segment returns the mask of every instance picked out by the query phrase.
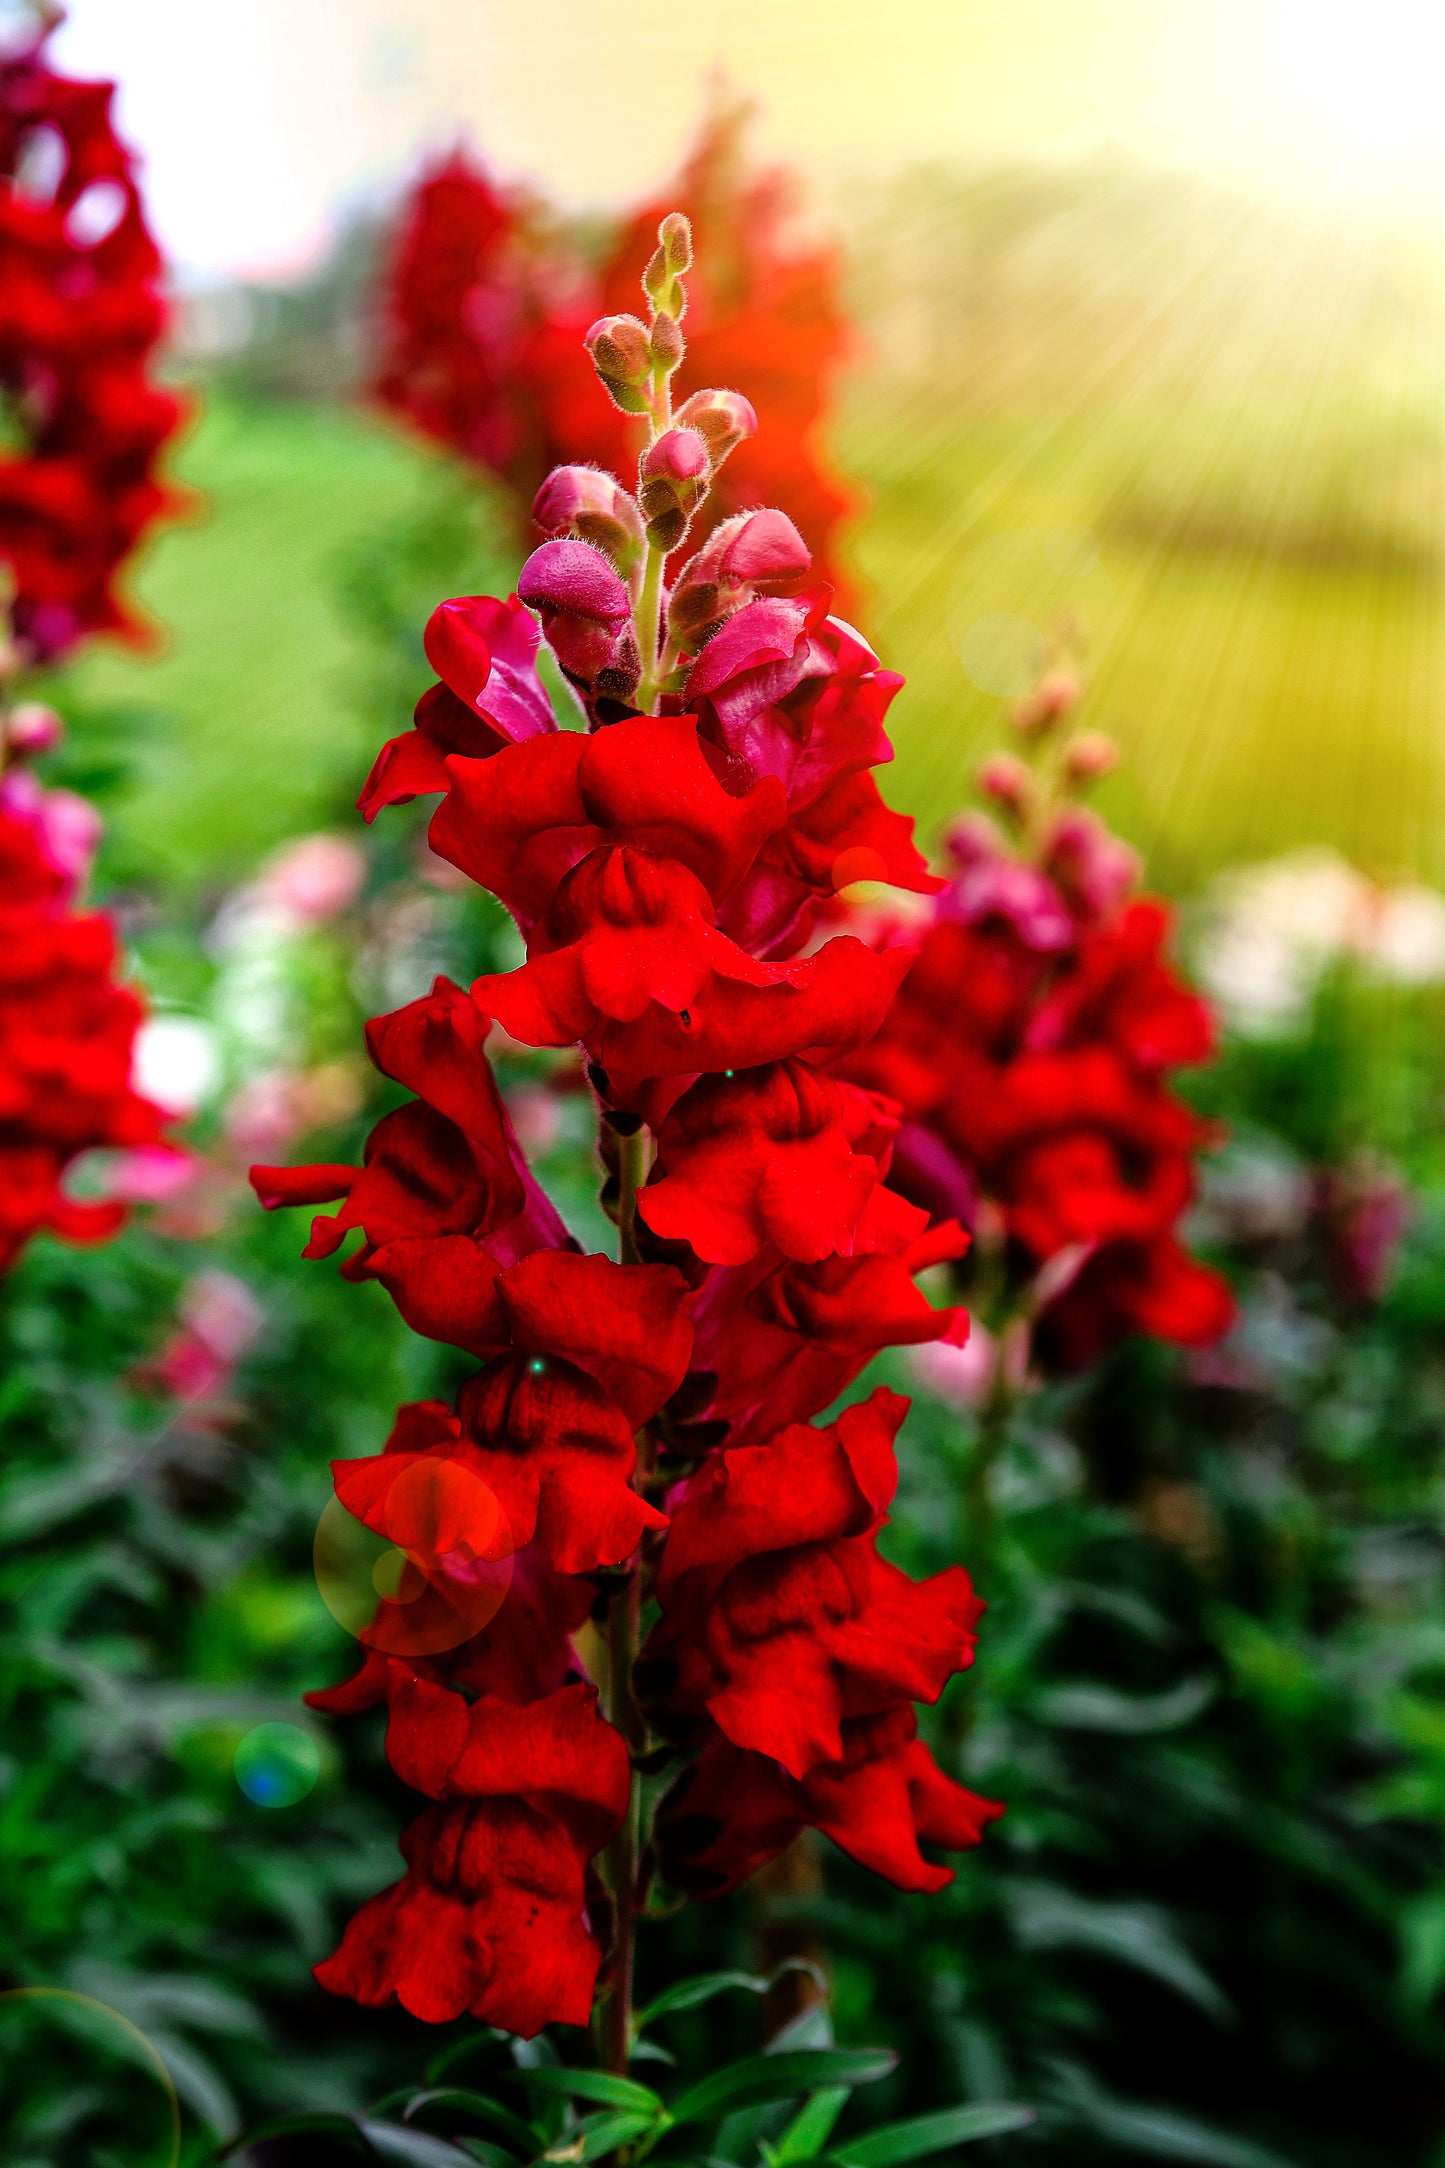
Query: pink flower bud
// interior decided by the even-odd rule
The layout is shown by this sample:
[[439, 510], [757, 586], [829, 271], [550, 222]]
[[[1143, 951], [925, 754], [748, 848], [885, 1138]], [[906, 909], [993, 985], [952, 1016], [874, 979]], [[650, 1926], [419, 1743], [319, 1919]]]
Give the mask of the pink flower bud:
[[656, 439], [643, 456], [640, 468], [642, 479], [639, 494], [650, 540], [659, 548], [668, 553], [681, 543], [694, 513], [706, 496], [712, 471], [708, 445], [700, 433], [688, 427], [673, 427]]
[[566, 674], [588, 694], [625, 701], [635, 689], [640, 671], [629, 590], [608, 559], [588, 542], [565, 538], [546, 542], [527, 559], [517, 583], [521, 601], [539, 614], [546, 639]]
[[625, 578], [644, 554], [645, 542], [643, 520], [635, 500], [612, 475], [593, 467], [578, 465], [555, 468], [538, 491], [532, 510], [537, 525], [551, 538], [571, 536], [605, 553]]
[[1116, 767], [1119, 758], [1118, 747], [1105, 733], [1091, 731], [1082, 733], [1069, 744], [1065, 757], [1065, 769], [1070, 781], [1086, 783], [1101, 779]]
[[1062, 813], [1056, 821], [1045, 852], [1045, 868], [1080, 917], [1099, 923], [1111, 917], [1140, 877], [1140, 862], [1132, 849], [1111, 833], [1095, 813], [1075, 806]]
[[1055, 670], [1045, 674], [1033, 691], [1014, 704], [1011, 715], [1014, 727], [1026, 735], [1044, 731], [1056, 723], [1076, 705], [1082, 693], [1082, 685], [1076, 674], [1066, 670]]
[[55, 749], [64, 739], [64, 726], [61, 718], [54, 710], [40, 703], [18, 703], [4, 720], [4, 752], [11, 759], [30, 759]]
[[978, 772], [978, 786], [982, 793], [1018, 817], [1024, 816], [1034, 796], [1035, 788], [1032, 776], [1024, 763], [1008, 753], [997, 753], [985, 760]]
[[642, 414], [648, 410], [647, 392], [653, 368], [648, 329], [632, 315], [614, 315], [598, 319], [587, 332], [585, 341], [598, 375], [616, 405], [625, 413]]
[[756, 435], [758, 426], [755, 410], [743, 395], [728, 390], [706, 389], [695, 393], [678, 409], [675, 417], [677, 424], [695, 430], [706, 441], [714, 473], [738, 444]]
[[740, 514], [720, 525], [680, 573], [670, 598], [669, 617], [673, 633], [694, 651], [701, 640], [743, 604], [761, 594], [778, 592], [809, 571], [811, 555], [793, 523], [781, 511], [765, 509]]

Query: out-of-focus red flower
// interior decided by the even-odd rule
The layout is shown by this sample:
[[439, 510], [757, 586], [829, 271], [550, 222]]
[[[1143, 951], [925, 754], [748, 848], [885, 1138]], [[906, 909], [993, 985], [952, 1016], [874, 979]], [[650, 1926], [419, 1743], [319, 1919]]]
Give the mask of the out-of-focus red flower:
[[[528, 505], [551, 468], [590, 463], [632, 478], [645, 439], [631, 419], [600, 400], [582, 335], [593, 320], [633, 308], [641, 273], [656, 244], [660, 210], [648, 203], [627, 219], [595, 264], [533, 197], [498, 183], [480, 164], [456, 151], [422, 177], [403, 218], [383, 294], [386, 352], [374, 389], [382, 404], [502, 480]], [[798, 236], [794, 181], [784, 168], [749, 173], [741, 150], [746, 113], [734, 109], [709, 121], [677, 180], [657, 200], [690, 216], [700, 249], [688, 291], [686, 382], [740, 393], [756, 413], [757, 433], [738, 439], [716, 481], [708, 522], [760, 505], [785, 504], [812, 550], [820, 572], [842, 593], [836, 537], [861, 500], [832, 468], [824, 444], [833, 386], [852, 343], [838, 296], [839, 266], [833, 250]], [[679, 418], [699, 427], [689, 405]]]
[[49, 28], [40, 28], [32, 41], [0, 59], [0, 391], [19, 431], [19, 445], [0, 457], [0, 559], [14, 579], [13, 626], [25, 658], [48, 662], [94, 631], [139, 634], [142, 624], [116, 591], [116, 576], [145, 530], [181, 502], [156, 471], [159, 454], [182, 420], [183, 403], [149, 374], [166, 321], [161, 261], [147, 228], [131, 157], [114, 132], [109, 112], [113, 85], [71, 80], [51, 70], [43, 51]]
[[162, 1144], [164, 1116], [131, 1087], [134, 1045], [145, 1012], [138, 996], [116, 980], [117, 944], [114, 929], [105, 915], [74, 910], [75, 887], [84, 869], [70, 847], [75, 826], [65, 794], [45, 791], [22, 769], [0, 777], [0, 1272], [9, 1268], [31, 1236], [42, 1228], [77, 1243], [107, 1239], [124, 1222], [125, 1204], [117, 1198], [83, 1203], [66, 1192], [65, 1177], [78, 1157], [95, 1147], [144, 1148]]
[[982, 822], [963, 823], [952, 838], [958, 876], [939, 900], [897, 1001], [874, 1042], [838, 1065], [846, 1075], [892, 1097], [903, 1110], [889, 1179], [939, 1221], [974, 1218], [979, 1197], [996, 1207], [1020, 1269], [1044, 1298], [1035, 1344], [1045, 1360], [1073, 1370], [1131, 1331], [1194, 1346], [1219, 1338], [1232, 1320], [1232, 1300], [1221, 1277], [1189, 1255], [1176, 1230], [1195, 1193], [1194, 1162], [1211, 1131], [1168, 1086], [1171, 1069], [1207, 1058], [1214, 1044], [1210, 1009], [1179, 978], [1166, 957], [1170, 913], [1156, 898], [1120, 899], [1122, 851], [1091, 817], [1070, 814], [1071, 850], [1112, 869], [1067, 891], [1038, 866], [1007, 856]]

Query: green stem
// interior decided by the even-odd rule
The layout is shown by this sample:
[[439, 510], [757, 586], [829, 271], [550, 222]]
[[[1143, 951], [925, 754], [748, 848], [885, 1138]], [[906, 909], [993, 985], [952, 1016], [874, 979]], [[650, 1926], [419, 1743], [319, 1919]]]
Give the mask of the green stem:
[[[640, 1828], [640, 1780], [634, 1769], [627, 1816], [609, 1848], [610, 1878], [616, 1915], [616, 1934], [612, 1976], [603, 2015], [602, 2048], [606, 2066], [621, 2076], [628, 2072], [631, 2048], [635, 1930], [635, 1904]], [[637, 1648], [640, 1619], [639, 1575], [634, 1571], [614, 1596], [608, 1620], [609, 1683], [608, 1716], [635, 1754], [642, 1744], [640, 1716], [631, 1692], [631, 1670]]]
[[646, 714], [654, 713], [659, 687], [658, 668], [660, 604], [664, 554], [649, 541], [644, 562], [644, 571], [635, 616], [641, 666], [636, 698], [639, 709]]
[[[601, 2016], [601, 2055], [608, 2068], [625, 2076], [630, 2062], [636, 1920], [635, 1903], [640, 1843], [641, 1801], [640, 1780], [634, 1765], [627, 1815], [608, 1849], [609, 1878], [616, 1914], [616, 1937], [612, 1977]], [[614, 1594], [608, 1617], [607, 1716], [626, 1741], [634, 1760], [646, 1744], [646, 1726], [630, 1687], [640, 1637], [641, 1597], [640, 1564]], [[624, 1265], [639, 1262], [635, 1233], [637, 1192], [646, 1170], [646, 1132], [619, 1139], [619, 1257]], [[641, 1487], [650, 1473], [645, 1437], [640, 1443], [636, 1481]]]

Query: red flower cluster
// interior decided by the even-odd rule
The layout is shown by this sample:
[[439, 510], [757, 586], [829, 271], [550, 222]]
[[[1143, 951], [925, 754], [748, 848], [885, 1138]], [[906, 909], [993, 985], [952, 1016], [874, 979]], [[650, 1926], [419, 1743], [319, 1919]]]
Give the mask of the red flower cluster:
[[64, 1193], [63, 1178], [76, 1157], [94, 1147], [145, 1147], [160, 1142], [162, 1115], [130, 1086], [133, 1046], [143, 1012], [138, 996], [115, 982], [116, 942], [111, 922], [101, 913], [77, 913], [72, 904], [96, 838], [96, 819], [84, 802], [63, 792], [44, 791], [24, 769], [11, 768], [0, 777], [0, 1272], [9, 1268], [31, 1236], [43, 1228], [77, 1243], [107, 1239], [125, 1216], [120, 1202], [78, 1202]]
[[88, 632], [139, 629], [113, 587], [118, 571], [144, 530], [179, 500], [155, 474], [158, 453], [177, 428], [183, 405], [148, 374], [165, 322], [160, 259], [145, 222], [130, 155], [114, 133], [109, 114], [113, 85], [67, 80], [46, 64], [45, 28], [0, 60], [0, 392], [21, 441], [0, 457], [0, 558], [13, 576], [13, 629], [29, 660], [51, 660]]
[[855, 1082], [891, 1095], [903, 1108], [892, 1183], [939, 1221], [998, 1230], [1007, 1266], [1003, 1304], [1040, 1307], [1033, 1344], [1046, 1365], [1079, 1369], [1129, 1332], [1200, 1346], [1227, 1330], [1233, 1307], [1225, 1281], [1184, 1249], [1176, 1228], [1194, 1193], [1194, 1159], [1212, 1132], [1168, 1086], [1170, 1070], [1207, 1059], [1214, 1046], [1209, 1006], [1181, 982], [1165, 955], [1171, 920], [1166, 904], [1132, 894], [1138, 865], [1093, 813], [1067, 800], [1109, 760], [1108, 744], [1090, 732], [1058, 747], [1050, 743], [1074, 698], [1067, 681], [1054, 680], [1017, 717], [1054, 765], [1053, 789], [1010, 756], [987, 763], [982, 784], [1041, 848], [1011, 850], [983, 815], [965, 817], [949, 838], [954, 870], [882, 1031], [839, 1066]]
[[[529, 2034], [550, 2019], [584, 2022], [608, 1941], [611, 2051], [623, 2062], [633, 1915], [651, 1876], [697, 1894], [731, 1888], [809, 1825], [910, 1890], [949, 1878], [918, 1847], [972, 1845], [997, 1809], [941, 1774], [917, 1736], [914, 1710], [970, 1661], [978, 1604], [960, 1567], [918, 1586], [879, 1555], [905, 1402], [881, 1392], [822, 1427], [810, 1422], [888, 1342], [963, 1337], [967, 1319], [923, 1300], [912, 1274], [965, 1244], [885, 1186], [899, 1110], [827, 1065], [877, 1031], [911, 958], [842, 935], [803, 956], [816, 916], [861, 869], [924, 891], [936, 886], [873, 782], [895, 680], [811, 587], [807, 549], [781, 513], [735, 516], [666, 579], [711, 475], [753, 422], [744, 400], [701, 392], [674, 416], [669, 393], [692, 248], [685, 220], [669, 217], [645, 276], [651, 319], [609, 317], [588, 338], [612, 396], [651, 422], [638, 496], [594, 470], [562, 469], [544, 488], [548, 537], [523, 570], [520, 600], [444, 603], [427, 632], [437, 676], [409, 734], [385, 747], [362, 796], [367, 813], [415, 792], [441, 792], [432, 847], [507, 903], [527, 944], [526, 962], [463, 991], [446, 983], [369, 1029], [373, 1060], [416, 1095], [375, 1129], [362, 1166], [254, 1170], [264, 1203], [342, 1203], [313, 1222], [311, 1256], [361, 1236], [343, 1270], [383, 1282], [412, 1326], [479, 1359], [455, 1401], [404, 1408], [383, 1454], [335, 1467], [338, 1498], [394, 1558], [356, 1679], [314, 1700], [338, 1712], [386, 1703], [391, 1765], [432, 1803], [403, 1838], [406, 1877], [366, 1905], [318, 1976], [337, 1991], [440, 2019], [466, 2011]], [[492, 1020], [533, 1047], [581, 1044], [598, 1104], [622, 1259], [581, 1255], [531, 1176], [490, 1075], [484, 1045]], [[640, 1851], [629, 1760], [672, 1750], [681, 1767]], [[557, 729], [533, 667], [539, 639], [533, 610], [592, 727]], [[607, 1721], [573, 1638], [587, 1617], [607, 1624]], [[608, 1890], [591, 1863], [608, 1848]]]
[[[628, 306], [653, 245], [661, 208], [645, 205], [623, 224], [598, 265], [532, 199], [497, 184], [458, 152], [423, 177], [406, 212], [386, 284], [387, 353], [375, 389], [384, 405], [488, 470], [529, 501], [550, 469], [563, 458], [622, 472], [636, 451], [624, 414], [599, 407], [580, 339], [594, 317]], [[836, 296], [837, 264], [830, 250], [801, 243], [791, 235], [793, 186], [783, 169], [748, 174], [741, 159], [742, 110], [709, 122], [667, 198], [690, 213], [705, 268], [692, 282], [687, 354], [700, 380], [729, 386], [747, 396], [765, 427], [721, 479], [701, 525], [762, 504], [786, 502], [824, 575], [839, 586], [834, 537], [858, 501], [831, 469], [821, 443], [832, 379], [845, 355], [849, 338]]]

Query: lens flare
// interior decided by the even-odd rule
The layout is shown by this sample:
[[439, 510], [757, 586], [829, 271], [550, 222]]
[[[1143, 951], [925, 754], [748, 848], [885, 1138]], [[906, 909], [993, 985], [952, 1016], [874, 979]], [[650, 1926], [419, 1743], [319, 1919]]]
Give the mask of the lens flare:
[[[75, 1991], [47, 1985], [0, 1991], [0, 2039], [7, 2079], [7, 2114], [12, 2135], [24, 2125], [23, 2081], [26, 2068], [23, 2019], [30, 2018], [59, 2025], [72, 2035], [79, 2034], [91, 2046], [145, 2069], [158, 2085], [165, 2101], [165, 2148], [153, 2156], [159, 2168], [177, 2168], [181, 2154], [182, 2130], [179, 2100], [170, 2073], [157, 2048], [132, 2020], [107, 2004]], [[135, 2136], [127, 2119], [124, 2135], [133, 2145]], [[18, 2051], [11, 2044], [17, 2030], [21, 2036]], [[122, 2136], [118, 2128], [106, 2135]]]
[[370, 1471], [364, 1522], [333, 1497], [319, 1519], [312, 1556], [318, 1589], [331, 1615], [360, 1642], [380, 1653], [407, 1656], [435, 1654], [457, 1647], [491, 1623], [505, 1598], [513, 1572], [512, 1541], [498, 1498], [481, 1478], [452, 1460], [397, 1454], [394, 1475], [387, 1481], [386, 1455]]
[[253, 1727], [236, 1748], [234, 1767], [238, 1785], [247, 1798], [264, 1807], [286, 1807], [296, 1804], [313, 1790], [320, 1776], [321, 1758], [318, 1742], [308, 1731], [286, 1722], [269, 1722]]

